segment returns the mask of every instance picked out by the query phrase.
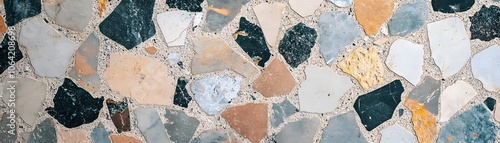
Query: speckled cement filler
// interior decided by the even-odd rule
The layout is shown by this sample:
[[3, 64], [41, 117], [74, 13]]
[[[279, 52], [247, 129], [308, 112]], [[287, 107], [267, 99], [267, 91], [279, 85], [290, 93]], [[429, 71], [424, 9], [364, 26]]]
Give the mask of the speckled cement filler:
[[[153, 16], [157, 33], [154, 36], [132, 49], [128, 50], [105, 36], [98, 30], [98, 25], [109, 15], [120, 1], [111, 0], [102, 18], [98, 16], [97, 1], [94, 1], [94, 7], [93, 18], [81, 34], [56, 25], [52, 20], [48, 23], [79, 46], [91, 32], [96, 32], [101, 42], [99, 61], [98, 74], [102, 77], [104, 69], [108, 66], [110, 53], [123, 53], [128, 52], [149, 57], [160, 61], [170, 67], [170, 74], [176, 77], [185, 76], [191, 81], [186, 87], [191, 95], [190, 84], [201, 77], [213, 75], [241, 76], [229, 70], [219, 72], [196, 75], [190, 75], [190, 61], [194, 54], [192, 40], [201, 35], [210, 36], [224, 39], [230, 47], [249, 58], [237, 44], [232, 37], [239, 23], [239, 17], [245, 16], [251, 23], [258, 23], [252, 8], [254, 6], [267, 1], [265, 0], [253, 0], [242, 7], [241, 11], [221, 32], [211, 33], [202, 32], [200, 28], [195, 31], [188, 30], [186, 46], [176, 47], [167, 47], [156, 20], [156, 15], [166, 11], [174, 11], [174, 9], [169, 9], [164, 0], [156, 1]], [[364, 94], [397, 79], [402, 80], [405, 91], [402, 96], [402, 102], [406, 99], [409, 92], [415, 87], [406, 80], [392, 72], [385, 65], [384, 83], [365, 92], [354, 78], [342, 72], [335, 64], [355, 48], [360, 46], [365, 48], [373, 45], [373, 41], [383, 37], [388, 37], [390, 41], [378, 48], [380, 56], [384, 59], [388, 54], [390, 45], [397, 39], [404, 39], [415, 43], [424, 45], [424, 73], [421, 80], [426, 74], [436, 79], [441, 79], [439, 69], [431, 58], [426, 25], [424, 25], [421, 29], [404, 37], [396, 36], [390, 37], [379, 33], [372, 37], [363, 36], [356, 39], [354, 44], [341, 51], [333, 66], [327, 66], [319, 50], [318, 41], [314, 46], [309, 59], [294, 69], [287, 65], [296, 80], [300, 85], [305, 79], [304, 69], [308, 65], [316, 65], [322, 67], [329, 67], [338, 74], [345, 76], [349, 76], [355, 85], [340, 99], [339, 106], [334, 112], [322, 114], [299, 112], [286, 119], [285, 123], [276, 128], [269, 125], [268, 135], [262, 142], [271, 142], [275, 134], [286, 124], [305, 117], [319, 117], [321, 121], [321, 129], [325, 128], [331, 117], [353, 110], [352, 106], [357, 96]], [[285, 0], [275, 0], [268, 3], [278, 2], [287, 4], [281, 24], [278, 40], [282, 39], [286, 30], [299, 22], [303, 22], [308, 26], [318, 30], [317, 22], [320, 14], [331, 11], [342, 11], [354, 17], [353, 6], [349, 8], [339, 8], [328, 0], [324, 0], [312, 16], [303, 18], [293, 11]], [[187, 109], [174, 105], [165, 106], [149, 105], [139, 105], [132, 101], [128, 108], [132, 110], [138, 107], [152, 107], [157, 108], [164, 123], [165, 108], [178, 109], [184, 110], [190, 116], [197, 117], [200, 121], [200, 125], [195, 133], [195, 137], [207, 130], [216, 129], [230, 129], [229, 125], [219, 114], [210, 116], [203, 112], [193, 100]], [[273, 103], [280, 103], [286, 98], [298, 107], [298, 85], [293, 91], [286, 95], [270, 98], [265, 98], [250, 87], [258, 75], [243, 79], [238, 97], [231, 102], [231, 106], [241, 105], [251, 102], [261, 102], [268, 103], [269, 112]], [[499, 93], [489, 92], [482, 88], [481, 82], [472, 77], [470, 61], [456, 74], [446, 79], [442, 79], [441, 91], [458, 80], [463, 80], [471, 84], [478, 93], [474, 99], [455, 115], [459, 114], [473, 105], [482, 103], [488, 96], [500, 100]], [[62, 83], [63, 79], [39, 77], [35, 75], [25, 48], [21, 46], [21, 50], [25, 56], [21, 61], [17, 62], [17, 77], [25, 77], [37, 79], [46, 82], [49, 87], [48, 95], [42, 109], [53, 106], [52, 100], [57, 89]], [[405, 114], [399, 118], [397, 109], [392, 118], [370, 132], [365, 129], [357, 116], [357, 121], [362, 132], [369, 142], [379, 142], [381, 137], [380, 130], [393, 124], [398, 123], [414, 134], [413, 127], [411, 123], [411, 112], [401, 103], [396, 109], [405, 108]], [[466, 31], [470, 35], [469, 29], [471, 25], [469, 17], [479, 10], [482, 5], [500, 5], [500, 2], [495, 2], [491, 0], [478, 0], [470, 10], [461, 13], [447, 14], [433, 11], [429, 0], [425, 0], [431, 12], [426, 24], [451, 17], [458, 17], [465, 23]], [[111, 120], [105, 105], [98, 119], [89, 124], [85, 124], [76, 128], [87, 132], [89, 137], [93, 128], [97, 127], [99, 122], [103, 123], [107, 130], [114, 130], [114, 126]], [[91, 93], [95, 97], [102, 96], [120, 101], [124, 98], [116, 92], [111, 92], [105, 81], [102, 81], [100, 91]], [[472, 55], [494, 44], [500, 44], [500, 37], [490, 41], [471, 40]], [[23, 136], [32, 131], [34, 127], [26, 124], [17, 117], [18, 128], [18, 141], [22, 141]], [[135, 115], [131, 112], [131, 121], [132, 131], [123, 134], [135, 137], [142, 141], [146, 141], [136, 126], [137, 122]], [[180, 60], [184, 63], [184, 67], [180, 68], [174, 63], [170, 63], [167, 58], [168, 53], [179, 53], [181, 56]], [[42, 7], [42, 14], [27, 19], [15, 26], [18, 35], [21, 26], [31, 19], [48, 19]], [[143, 49], [149, 45], [153, 45], [158, 48], [158, 53], [150, 55]], [[269, 47], [273, 58], [283, 58], [278, 52], [277, 47]], [[42, 110], [36, 124], [47, 118], [53, 118]], [[399, 0], [395, 6], [395, 10], [402, 4], [413, 0]], [[321, 130], [316, 134], [315, 143], [320, 141], [323, 131]], [[207, 12], [207, 2], [202, 2], [203, 13]], [[438, 123], [438, 128], [440, 128], [449, 122]], [[62, 124], [56, 123], [56, 128], [62, 128]], [[1, 15], [6, 16], [2, 5]], [[241, 139], [247, 140], [237, 134], [236, 136]], [[257, 98], [253, 101], [251, 95]], [[6, 74], [0, 76], [5, 79]], [[0, 106], [7, 106], [0, 102]], [[2, 109], [0, 113], [8, 110]]]

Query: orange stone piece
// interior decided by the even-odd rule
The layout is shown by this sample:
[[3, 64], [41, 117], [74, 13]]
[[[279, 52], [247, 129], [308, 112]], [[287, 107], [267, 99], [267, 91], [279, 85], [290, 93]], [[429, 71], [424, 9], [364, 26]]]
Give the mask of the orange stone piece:
[[145, 48], [146, 52], [147, 52], [152, 55], [154, 55], [157, 51], [157, 49], [153, 46], [149, 46]]
[[366, 35], [371, 36], [377, 34], [377, 33], [384, 22], [385, 23], [392, 15], [395, 3], [398, 0], [355, 0], [354, 3], [354, 12], [357, 20], [363, 28], [366, 34]]
[[5, 21], [6, 20], [2, 17], [0, 17], [0, 34], [2, 34], [6, 32], [7, 31], [7, 27]]
[[378, 55], [376, 47], [372, 47], [368, 48], [368, 50], [361, 47], [357, 47], [359, 48], [354, 49], [351, 53], [339, 62], [338, 61], [337, 66], [344, 72], [351, 75], [356, 78], [359, 83], [363, 88], [365, 90], [367, 90], [382, 83], [383, 81], [383, 76], [384, 70], [383, 66], [382, 61], [379, 55]]
[[99, 6], [98, 4], [99, 13], [100, 17], [102, 17], [104, 13], [104, 12], [106, 9], [107, 0], [98, 0]]
[[297, 83], [283, 61], [279, 59], [274, 59], [266, 68], [262, 74], [255, 80], [253, 84], [253, 88], [262, 94], [263, 96], [268, 97], [272, 97], [281, 95], [289, 93], [297, 84]]
[[141, 141], [136, 139], [136, 138], [124, 135], [112, 135], [110, 136], [112, 143], [142, 143]]
[[405, 104], [412, 112], [412, 121], [414, 125], [414, 130], [418, 139], [419, 143], [431, 143], [433, 142], [433, 138], [436, 136], [437, 132], [436, 121], [437, 123], [436, 117], [426, 109], [423, 105], [416, 101], [410, 99], [406, 99]]
[[224, 111], [221, 115], [229, 124], [235, 131], [244, 137], [249, 139], [251, 142], [255, 143], [259, 142], [267, 135], [268, 121], [268, 109], [267, 104], [263, 103], [249, 103], [244, 105], [232, 107]]

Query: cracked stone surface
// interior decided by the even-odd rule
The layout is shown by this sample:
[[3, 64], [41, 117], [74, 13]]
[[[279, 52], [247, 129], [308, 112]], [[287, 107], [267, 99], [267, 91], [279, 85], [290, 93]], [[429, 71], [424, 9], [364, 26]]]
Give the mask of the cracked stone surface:
[[189, 25], [193, 19], [194, 14], [190, 12], [181, 10], [179, 11], [170, 11], [158, 14], [157, 17], [158, 24], [162, 32], [162, 34], [169, 47], [176, 46], [182, 46], [185, 44], [187, 32]]
[[210, 115], [216, 114], [224, 108], [229, 105], [230, 101], [234, 98], [236, 98], [238, 93], [240, 89], [240, 84], [242, 79], [238, 77], [234, 78], [227, 77], [221, 76], [211, 76], [209, 77], [205, 77], [193, 82], [191, 85], [191, 90], [194, 95], [194, 98], [203, 111]]

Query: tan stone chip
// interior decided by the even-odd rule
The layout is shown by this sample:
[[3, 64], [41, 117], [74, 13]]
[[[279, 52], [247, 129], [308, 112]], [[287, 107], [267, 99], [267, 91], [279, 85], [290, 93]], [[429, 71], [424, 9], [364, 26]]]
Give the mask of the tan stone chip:
[[340, 61], [340, 62], [336, 65], [346, 73], [351, 75], [358, 80], [359, 84], [363, 87], [364, 90], [367, 90], [373, 87], [382, 83], [383, 81], [383, 74], [384, 72], [381, 60], [377, 52], [376, 47], [371, 47], [367, 50], [363, 48], [359, 47], [353, 51], [344, 59]]
[[249, 139], [251, 142], [256, 143], [260, 142], [267, 134], [268, 122], [268, 108], [266, 103], [248, 103], [248, 104], [232, 107], [224, 111], [221, 115], [229, 124], [235, 131], [244, 137]]
[[287, 67], [283, 61], [279, 59], [274, 59], [266, 68], [262, 74], [255, 80], [253, 84], [253, 88], [259, 92], [264, 96], [267, 97], [272, 97], [286, 94], [290, 92], [297, 84], [297, 83]]
[[112, 143], [142, 143], [141, 141], [133, 137], [132, 137], [125, 135], [110, 135], [110, 136]]

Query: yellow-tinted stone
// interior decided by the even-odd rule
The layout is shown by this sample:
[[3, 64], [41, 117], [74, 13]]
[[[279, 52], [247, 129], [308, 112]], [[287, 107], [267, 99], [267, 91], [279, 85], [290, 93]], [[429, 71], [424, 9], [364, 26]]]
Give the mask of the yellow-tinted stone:
[[367, 90], [383, 82], [383, 72], [384, 72], [382, 63], [377, 51], [376, 47], [371, 47], [367, 50], [363, 48], [359, 47], [353, 51], [344, 59], [340, 61], [337, 65], [340, 69], [356, 78], [357, 80], [364, 89]]
[[283, 61], [279, 59], [274, 59], [266, 68], [262, 74], [255, 80], [253, 84], [253, 88], [259, 92], [264, 96], [266, 97], [270, 97], [277, 96], [289, 93], [297, 84], [297, 83], [293, 77]]
[[437, 134], [436, 119], [436, 117], [432, 114], [421, 104], [416, 101], [409, 99], [408, 98], [405, 102], [405, 106], [407, 106], [412, 112], [412, 121], [414, 125], [414, 130], [419, 142], [422, 143], [432, 143], [433, 139]]
[[394, 5], [397, 0], [355, 0], [354, 3], [354, 12], [357, 20], [364, 29], [365, 33], [369, 36], [377, 34], [378, 31], [382, 25], [384, 23], [392, 16]]
[[99, 6], [98, 4], [99, 13], [100, 17], [102, 17], [106, 9], [107, 0], [98, 0]]

